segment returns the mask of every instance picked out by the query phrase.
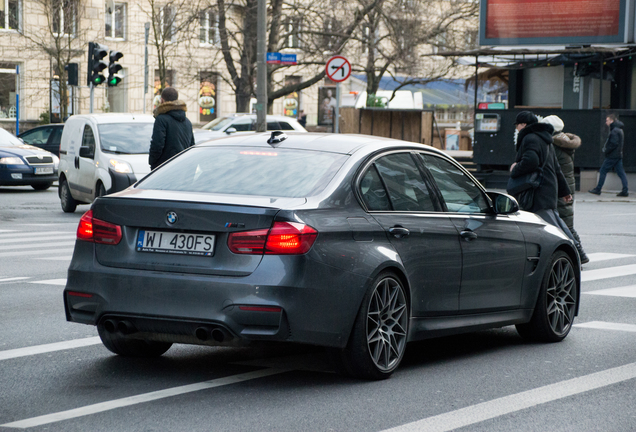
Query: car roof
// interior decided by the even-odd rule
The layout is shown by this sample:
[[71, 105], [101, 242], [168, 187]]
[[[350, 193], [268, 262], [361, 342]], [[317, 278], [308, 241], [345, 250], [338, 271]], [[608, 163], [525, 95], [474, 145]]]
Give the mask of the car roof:
[[81, 119], [88, 120], [89, 119], [98, 124], [121, 123], [131, 123], [146, 122], [150, 123], [155, 121], [152, 115], [143, 114], [121, 113], [104, 113], [102, 114], [96, 114], [74, 115], [69, 118], [69, 120]]
[[[266, 115], [266, 120], [282, 120], [289, 121], [287, 120], [296, 121], [298, 120], [292, 117], [280, 115]], [[221, 117], [233, 118], [244, 117], [256, 118], [256, 114], [250, 113], [231, 113], [233, 114], [228, 114]]]
[[217, 146], [222, 145], [271, 148], [285, 148], [321, 151], [351, 155], [360, 150], [368, 153], [385, 148], [395, 148], [414, 147], [444, 155], [441, 151], [431, 146], [389, 138], [358, 134], [338, 134], [285, 132], [287, 139], [273, 146], [267, 143], [272, 134], [269, 132], [265, 133], [244, 134], [237, 136], [224, 137], [198, 143], [196, 147]]

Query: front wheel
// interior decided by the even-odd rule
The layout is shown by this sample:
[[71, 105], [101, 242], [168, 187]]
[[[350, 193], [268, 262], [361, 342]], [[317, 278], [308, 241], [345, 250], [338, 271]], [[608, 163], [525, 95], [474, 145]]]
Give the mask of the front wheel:
[[366, 379], [379, 380], [388, 378], [398, 367], [404, 355], [406, 347], [409, 318], [407, 298], [405, 288], [397, 277], [392, 273], [387, 272], [379, 275], [374, 281], [369, 291], [365, 296], [355, 321], [353, 330], [347, 347], [339, 353], [340, 369], [353, 376]]
[[543, 279], [535, 309], [530, 322], [516, 326], [518, 332], [523, 338], [534, 341], [547, 342], [558, 342], [564, 339], [571, 329], [579, 301], [575, 271], [570, 257], [564, 251], [557, 251], [552, 257]]
[[130, 357], [157, 357], [162, 355], [171, 347], [172, 343], [164, 342], [150, 341], [138, 339], [133, 339], [117, 332], [108, 332], [101, 323], [98, 327], [98, 332], [104, 346], [113, 353], [123, 356]]
[[76, 211], [77, 204], [76, 200], [72, 196], [68, 184], [67, 180], [60, 180], [59, 186], [60, 190], [60, 196], [61, 206], [64, 212], [68, 213], [72, 213]]

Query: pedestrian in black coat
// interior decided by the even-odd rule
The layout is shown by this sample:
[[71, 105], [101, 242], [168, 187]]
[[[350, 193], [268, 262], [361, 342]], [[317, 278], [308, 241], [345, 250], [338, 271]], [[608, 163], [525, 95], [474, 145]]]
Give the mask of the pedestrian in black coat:
[[163, 90], [161, 98], [161, 103], [156, 108], [153, 113], [155, 120], [149, 153], [149, 163], [152, 170], [185, 149], [195, 144], [192, 125], [190, 121], [185, 114], [187, 109], [186, 104], [182, 101], [178, 100], [178, 93], [176, 89], [169, 87]]
[[605, 159], [599, 171], [599, 179], [596, 187], [588, 191], [590, 193], [600, 195], [604, 184], [607, 173], [614, 168], [622, 183], [622, 191], [616, 195], [620, 197], [625, 197], [629, 196], [628, 187], [628, 182], [626, 174], [624, 170], [622, 160], [623, 156], [624, 134], [623, 130], [624, 124], [620, 122], [615, 114], [611, 114], [606, 117], [606, 125], [610, 128], [610, 132], [603, 148]]

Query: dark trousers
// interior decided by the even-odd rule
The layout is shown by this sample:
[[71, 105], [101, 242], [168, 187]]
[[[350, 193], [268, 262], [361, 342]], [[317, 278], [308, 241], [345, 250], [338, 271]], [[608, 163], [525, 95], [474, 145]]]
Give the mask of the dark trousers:
[[628, 192], [628, 183], [626, 174], [623, 165], [621, 158], [606, 158], [603, 163], [599, 171], [599, 178], [598, 183], [595, 189], [600, 192], [604, 184], [606, 177], [607, 173], [612, 169], [614, 169], [619, 177], [622, 183], [622, 192]]

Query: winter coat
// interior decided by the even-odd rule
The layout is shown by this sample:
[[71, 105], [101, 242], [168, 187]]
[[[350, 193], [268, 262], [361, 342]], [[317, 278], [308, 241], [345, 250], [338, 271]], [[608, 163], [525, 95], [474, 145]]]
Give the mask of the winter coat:
[[[545, 163], [543, 170], [543, 178], [539, 187], [534, 190], [533, 208], [527, 210], [534, 213], [546, 209], [557, 210], [557, 198], [568, 196], [570, 192], [567, 182], [561, 171], [552, 143], [552, 135], [553, 129], [552, 125], [544, 123], [535, 123], [527, 126], [519, 132], [517, 139], [517, 149], [516, 164], [509, 175], [513, 178], [517, 178], [535, 171]], [[551, 157], [547, 158], [548, 150]]]
[[[581, 146], [581, 138], [574, 134], [561, 132], [553, 136], [554, 145], [554, 149], [562, 172], [567, 181], [571, 193], [574, 194], [575, 188], [574, 163], [574, 151]], [[566, 203], [565, 200], [559, 199], [557, 208], [559, 215], [569, 228], [573, 228], [574, 218], [574, 205], [573, 201]]]
[[621, 159], [623, 156], [624, 132], [623, 131], [624, 124], [617, 120], [610, 124], [610, 132], [608, 137], [603, 148], [605, 158], [610, 159]]
[[154, 169], [183, 150], [195, 144], [192, 125], [185, 115], [187, 108], [183, 101], [178, 100], [161, 103], [153, 113], [155, 120], [149, 153], [149, 163], [152, 169]]

